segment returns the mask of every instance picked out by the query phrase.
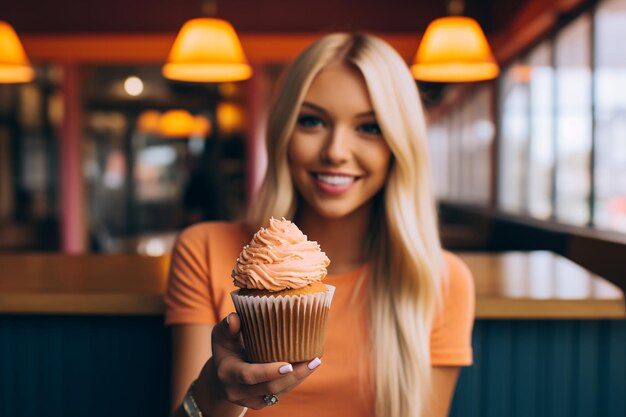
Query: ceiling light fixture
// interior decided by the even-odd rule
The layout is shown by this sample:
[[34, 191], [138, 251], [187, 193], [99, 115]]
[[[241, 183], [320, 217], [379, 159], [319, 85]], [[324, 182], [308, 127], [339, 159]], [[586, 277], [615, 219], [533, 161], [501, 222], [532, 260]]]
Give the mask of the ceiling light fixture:
[[419, 45], [411, 70], [413, 77], [420, 81], [439, 82], [464, 82], [488, 80], [497, 77], [499, 73], [499, 68], [484, 34], [479, 24], [474, 19], [461, 16], [464, 6], [463, 0], [451, 0], [448, 4], [448, 12], [451, 16], [436, 19], [429, 24]]
[[127, 94], [134, 97], [141, 95], [144, 89], [144, 83], [139, 77], [135, 76], [130, 76], [125, 79], [124, 84], [124, 89]]
[[0, 83], [19, 83], [28, 82], [33, 79], [35, 74], [21, 43], [15, 31], [11, 25], [5, 21], [0, 21]]
[[252, 74], [251, 68], [247, 61], [237, 34], [231, 24], [225, 20], [215, 18], [217, 6], [214, 0], [203, 0], [203, 13], [206, 17], [191, 19], [182, 26], [170, 51], [166, 63], [162, 69], [163, 75], [169, 79], [193, 82], [217, 82], [238, 81], [250, 78]]
[[211, 130], [211, 123], [207, 117], [202, 115], [193, 115], [185, 109], [174, 109], [167, 111], [161, 115], [159, 119], [158, 132], [159, 135], [166, 138], [187, 138], [191, 136], [203, 137], [207, 137]]

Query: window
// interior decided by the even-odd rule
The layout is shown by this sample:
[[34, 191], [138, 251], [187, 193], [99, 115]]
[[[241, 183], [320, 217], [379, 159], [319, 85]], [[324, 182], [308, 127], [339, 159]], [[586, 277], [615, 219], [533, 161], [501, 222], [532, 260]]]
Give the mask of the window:
[[626, 232], [626, 50], [624, 50], [624, 41], [626, 37], [626, 0], [610, 0], [602, 3], [598, 9], [595, 18], [595, 66], [594, 70], [595, 84], [595, 195], [595, 226], [622, 231]]
[[57, 250], [59, 245], [58, 198], [58, 159], [55, 145], [57, 141], [57, 131], [60, 125], [61, 115], [60, 71], [58, 66], [50, 65], [36, 66], [37, 76], [33, 82], [22, 84], [0, 84], [0, 251], [42, 251]]
[[529, 104], [528, 67], [518, 61], [505, 71], [500, 84], [501, 110], [501, 136], [499, 160], [500, 181], [499, 186], [499, 204], [503, 209], [518, 212], [524, 209], [526, 165], [529, 139]]
[[491, 183], [491, 152], [495, 131], [492, 114], [492, 107], [491, 103], [492, 91], [490, 87], [483, 86], [473, 91], [461, 100], [461, 105], [429, 125], [429, 147], [433, 165], [435, 191], [437, 198], [478, 204], [485, 204], [489, 202]]
[[518, 213], [527, 213], [537, 218], [550, 219], [577, 225], [590, 225], [591, 161], [592, 142], [591, 21], [590, 15], [582, 15], [559, 32], [554, 39], [554, 48], [551, 40], [547, 40], [532, 49], [526, 57], [515, 62], [506, 69], [501, 77], [499, 94], [501, 105], [500, 125], [499, 186], [499, 205], [502, 209]]
[[449, 192], [449, 182], [448, 178], [449, 168], [448, 159], [449, 155], [448, 146], [448, 137], [446, 127], [439, 123], [434, 123], [429, 129], [429, 150], [431, 158], [431, 163], [433, 175], [434, 192], [437, 198], [445, 198]]
[[589, 15], [583, 15], [565, 28], [557, 36], [555, 46], [556, 104], [556, 129], [557, 143], [556, 166], [556, 197], [555, 208], [557, 220], [578, 225], [586, 225], [590, 219], [589, 207], [590, 181], [590, 162], [592, 138], [591, 123], [591, 50], [590, 46], [591, 30]]
[[553, 117], [554, 113], [553, 86], [552, 50], [550, 42], [545, 42], [540, 45], [529, 55], [528, 60], [530, 91], [530, 131], [528, 181], [528, 212], [535, 217], [546, 219], [552, 215], [552, 177], [554, 165], [554, 130]]
[[469, 130], [473, 136], [471, 185], [473, 201], [477, 203], [488, 203], [490, 198], [491, 182], [491, 162], [492, 156], [491, 152], [495, 131], [495, 127], [493, 121], [491, 99], [493, 91], [489, 88], [482, 88], [476, 93], [468, 103], [468, 107], [474, 111], [469, 121]]
[[450, 168], [450, 195], [453, 199], [460, 200], [460, 195], [462, 187], [461, 182], [461, 165], [463, 162], [461, 155], [461, 109], [458, 108], [453, 111], [449, 120], [448, 119], [449, 129], [449, 148], [451, 153]]

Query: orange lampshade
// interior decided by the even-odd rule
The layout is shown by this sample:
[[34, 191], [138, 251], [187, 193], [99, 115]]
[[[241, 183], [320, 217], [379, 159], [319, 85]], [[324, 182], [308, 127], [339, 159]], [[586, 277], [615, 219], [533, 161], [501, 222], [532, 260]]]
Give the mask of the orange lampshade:
[[161, 115], [160, 111], [154, 110], [144, 110], [139, 116], [137, 120], [137, 129], [141, 132], [147, 134], [157, 134], [159, 131]]
[[170, 52], [167, 61], [162, 70], [163, 75], [167, 78], [176, 80], [198, 82], [218, 82], [235, 81], [247, 79], [252, 75], [252, 71], [246, 60], [242, 47], [236, 33], [231, 24], [224, 20], [213, 18], [196, 18], [185, 23], [179, 32]]
[[245, 117], [241, 106], [228, 102], [222, 102], [217, 105], [216, 112], [217, 123], [220, 133], [227, 135], [231, 135], [242, 131], [245, 126]]
[[162, 114], [159, 123], [159, 134], [168, 137], [188, 137], [191, 133], [195, 125], [195, 119], [187, 110], [169, 110]]
[[467, 17], [453, 16], [436, 19], [430, 23], [425, 32], [416, 54], [411, 70], [414, 77], [418, 80], [436, 82], [462, 82], [486, 80], [494, 78], [499, 74], [499, 69], [483, 31], [475, 20]]
[[194, 125], [191, 134], [196, 136], [207, 137], [211, 132], [212, 128], [211, 123], [207, 117], [202, 115], [196, 115], [194, 118]]
[[200, 115], [194, 116], [186, 110], [179, 109], [167, 111], [161, 115], [158, 121], [158, 134], [165, 137], [178, 138], [183, 138], [195, 135], [206, 137], [211, 131], [211, 124], [209, 120], [206, 116]]
[[34, 77], [34, 71], [28, 59], [20, 41], [16, 33], [11, 25], [4, 21], [0, 21], [0, 83], [18, 83], [31, 81]]

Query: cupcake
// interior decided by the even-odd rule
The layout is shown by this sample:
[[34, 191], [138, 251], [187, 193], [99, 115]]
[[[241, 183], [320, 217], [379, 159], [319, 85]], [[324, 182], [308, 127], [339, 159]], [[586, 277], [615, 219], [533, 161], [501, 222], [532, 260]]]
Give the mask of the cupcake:
[[310, 360], [323, 355], [326, 326], [334, 288], [321, 282], [326, 275], [330, 261], [316, 242], [309, 241], [296, 225], [285, 219], [279, 220], [271, 218], [269, 227], [260, 229], [249, 244], [244, 247], [236, 262], [231, 275], [238, 289], [230, 293], [241, 321], [244, 346], [250, 362], [262, 363], [283, 361], [292, 363]]

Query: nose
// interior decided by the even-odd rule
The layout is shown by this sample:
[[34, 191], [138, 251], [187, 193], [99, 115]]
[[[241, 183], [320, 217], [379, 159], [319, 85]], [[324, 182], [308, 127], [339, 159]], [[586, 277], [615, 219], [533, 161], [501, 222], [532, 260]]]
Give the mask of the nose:
[[350, 153], [350, 135], [347, 129], [336, 125], [330, 132], [321, 155], [324, 162], [334, 165], [338, 165], [347, 161]]

